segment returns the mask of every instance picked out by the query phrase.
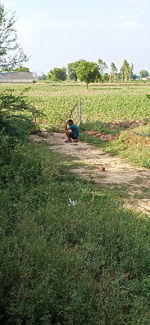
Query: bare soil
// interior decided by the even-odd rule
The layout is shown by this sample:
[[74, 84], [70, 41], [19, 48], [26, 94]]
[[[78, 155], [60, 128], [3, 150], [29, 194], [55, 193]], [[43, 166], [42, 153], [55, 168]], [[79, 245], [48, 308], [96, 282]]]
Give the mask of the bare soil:
[[[118, 187], [122, 190], [124, 189], [125, 192], [123, 196], [126, 197], [125, 202], [126, 207], [132, 208], [135, 210], [140, 210], [150, 216], [150, 170], [145, 168], [141, 168], [134, 164], [130, 164], [124, 160], [118, 157], [114, 157], [109, 154], [107, 154], [91, 145], [81, 141], [77, 143], [65, 143], [66, 138], [64, 134], [60, 133], [54, 133], [44, 132], [40, 135], [30, 135], [30, 139], [36, 142], [40, 142], [42, 141], [47, 142], [50, 148], [51, 149], [67, 157], [72, 160], [73, 166], [72, 171], [76, 173], [81, 177], [95, 182], [100, 184], [101, 188], [107, 186], [112, 189]], [[105, 171], [102, 171], [102, 166], [105, 166]]]

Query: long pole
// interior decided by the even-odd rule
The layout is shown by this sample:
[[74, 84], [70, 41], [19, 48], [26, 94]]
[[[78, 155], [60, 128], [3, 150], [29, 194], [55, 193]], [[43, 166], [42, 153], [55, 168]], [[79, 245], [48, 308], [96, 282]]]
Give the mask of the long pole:
[[82, 105], [81, 99], [78, 105], [78, 114], [79, 126], [82, 122], [83, 112]]

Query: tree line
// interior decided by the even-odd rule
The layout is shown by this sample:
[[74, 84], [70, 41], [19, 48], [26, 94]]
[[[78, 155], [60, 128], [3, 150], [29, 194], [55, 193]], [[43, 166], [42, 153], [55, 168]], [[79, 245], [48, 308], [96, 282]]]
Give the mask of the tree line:
[[[134, 67], [133, 63], [129, 64], [127, 60], [124, 60], [119, 72], [114, 62], [113, 61], [110, 65], [110, 71], [109, 73], [107, 72], [108, 68], [106, 62], [99, 58], [97, 62], [91, 62], [84, 60], [79, 60], [68, 64], [66, 69], [65, 67], [61, 68], [53, 68], [55, 69], [49, 71], [47, 75], [43, 75], [43, 79], [48, 79], [52, 81], [63, 81], [67, 79], [74, 81], [78, 81], [77, 80], [86, 82], [88, 88], [88, 84], [92, 82], [113, 82], [124, 81], [124, 82], [136, 79], [137, 77], [133, 72]], [[149, 76], [149, 72], [146, 70], [141, 70], [139, 73], [140, 77], [143, 78]]]

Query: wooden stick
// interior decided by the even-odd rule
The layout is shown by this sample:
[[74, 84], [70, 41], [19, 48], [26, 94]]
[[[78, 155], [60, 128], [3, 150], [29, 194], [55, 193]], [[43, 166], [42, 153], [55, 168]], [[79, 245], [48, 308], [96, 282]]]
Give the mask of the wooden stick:
[[[78, 104], [77, 102], [73, 107], [70, 112], [70, 115], [68, 112], [67, 117], [63, 118], [60, 117], [60, 120], [64, 122], [65, 121], [66, 123], [66, 119], [71, 118], [74, 110], [75, 108]], [[60, 124], [57, 126], [60, 127]]]

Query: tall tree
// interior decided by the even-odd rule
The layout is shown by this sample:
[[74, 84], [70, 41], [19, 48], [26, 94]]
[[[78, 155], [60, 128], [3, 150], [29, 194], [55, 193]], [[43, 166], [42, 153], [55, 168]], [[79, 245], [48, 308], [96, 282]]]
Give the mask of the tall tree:
[[130, 80], [133, 80], [134, 78], [134, 76], [133, 71], [134, 67], [133, 63], [131, 63], [130, 70]]
[[66, 68], [54, 68], [54, 69], [49, 71], [48, 75], [48, 79], [52, 80], [53, 81], [62, 81], [66, 80], [67, 75], [66, 74]]
[[108, 69], [106, 62], [105, 63], [102, 59], [98, 59], [98, 64], [99, 70], [101, 77], [103, 75], [105, 70]]
[[141, 78], [145, 78], [149, 76], [149, 72], [146, 70], [141, 70], [139, 73], [141, 77]]
[[117, 80], [117, 70], [116, 66], [114, 62], [113, 62], [109, 65], [111, 66], [110, 81], [112, 82], [116, 82]]
[[131, 79], [131, 74], [133, 77], [133, 65], [132, 63], [130, 67], [130, 64], [126, 61], [128, 60], [124, 60], [123, 63], [123, 64], [120, 70], [122, 81], [127, 81]]
[[67, 68], [68, 72], [68, 76], [70, 80], [78, 81], [77, 80], [77, 75], [76, 70], [79, 65], [81, 62], [85, 62], [85, 60], [79, 60], [68, 64]]
[[89, 83], [97, 81], [100, 77], [99, 68], [97, 64], [92, 62], [86, 61], [82, 61], [77, 68], [77, 71], [76, 69], [78, 79], [82, 82], [82, 81], [86, 82], [88, 88]]
[[4, 6], [0, 3], [0, 69], [5, 70], [10, 70], [21, 65], [21, 63], [27, 61], [27, 57], [22, 50], [17, 42], [17, 35], [16, 31], [14, 27], [15, 21], [15, 15], [11, 13], [10, 15], [4, 10]]

